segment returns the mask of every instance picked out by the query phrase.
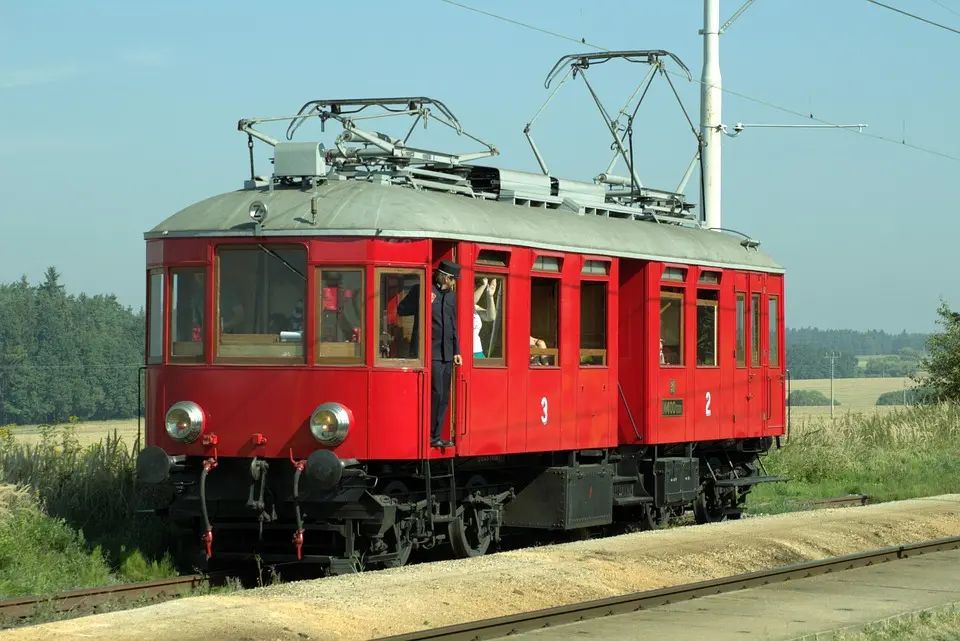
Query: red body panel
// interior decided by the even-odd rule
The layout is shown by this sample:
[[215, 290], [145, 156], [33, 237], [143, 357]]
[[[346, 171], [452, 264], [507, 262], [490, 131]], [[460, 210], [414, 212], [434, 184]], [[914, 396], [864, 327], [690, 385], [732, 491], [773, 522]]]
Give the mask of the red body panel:
[[[147, 441], [175, 454], [210, 455], [212, 447], [201, 444], [179, 445], [166, 436], [163, 415], [173, 402], [191, 399], [205, 411], [206, 434], [216, 434], [218, 456], [305, 457], [319, 446], [309, 431], [309, 416], [321, 402], [336, 401], [352, 410], [354, 422], [345, 441], [334, 449], [339, 457], [384, 460], [490, 455], [614, 447], [618, 444], [659, 444], [777, 435], [784, 432], [783, 276], [723, 270], [719, 286], [698, 283], [702, 270], [686, 264], [684, 281], [663, 281], [666, 265], [655, 262], [547, 253], [516, 247], [497, 247], [510, 254], [507, 267], [475, 266], [480, 247], [470, 243], [368, 239], [271, 239], [271, 244], [289, 242], [308, 248], [304, 330], [305, 362], [286, 365], [215, 364], [215, 324], [207, 321], [203, 362], [170, 365], [165, 348], [162, 364], [147, 366]], [[431, 269], [442, 257], [457, 260], [463, 268], [458, 288], [458, 327], [464, 366], [455, 369], [445, 439], [455, 433], [456, 449], [429, 449], [430, 383], [429, 358], [414, 367], [377, 364], [376, 268], [423, 269], [428, 292]], [[363, 268], [364, 282], [364, 361], [346, 365], [318, 364], [315, 355], [318, 266]], [[478, 269], [505, 277], [504, 363], [477, 365], [472, 354], [473, 277]], [[217, 246], [250, 243], [247, 238], [186, 238], [147, 242], [147, 268], [206, 266], [206, 316], [213, 319], [216, 306]], [[559, 365], [530, 366], [531, 278], [535, 276], [559, 281], [558, 327]], [[580, 365], [581, 283], [592, 280], [607, 283], [606, 365]], [[683, 365], [659, 364], [661, 285], [683, 289]], [[697, 366], [697, 290], [719, 291], [717, 342], [718, 366]], [[744, 294], [744, 367], [735, 365], [737, 292]], [[543, 255], [563, 258], [560, 273], [533, 273], [534, 260]], [[753, 363], [752, 303], [759, 295], [759, 363]], [[588, 258], [609, 262], [608, 275], [581, 273]], [[164, 345], [169, 334], [170, 271], [165, 272]], [[664, 416], [664, 401], [683, 401], [681, 414]], [[430, 344], [430, 321], [419, 323], [425, 346]], [[266, 436], [266, 444], [254, 446], [254, 434]], [[774, 295], [776, 318], [770, 318], [770, 297]], [[770, 349], [778, 354], [771, 366]]]

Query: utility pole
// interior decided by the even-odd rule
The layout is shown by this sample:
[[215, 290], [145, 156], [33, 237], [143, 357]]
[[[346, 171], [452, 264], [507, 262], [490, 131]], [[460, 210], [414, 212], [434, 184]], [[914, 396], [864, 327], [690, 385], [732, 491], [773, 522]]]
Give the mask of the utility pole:
[[831, 363], [830, 390], [830, 401], [831, 419], [834, 419], [834, 372], [835, 360], [840, 357], [840, 352], [832, 352], [826, 355], [826, 358], [830, 359]]
[[720, 0], [704, 0], [704, 27], [701, 33], [704, 40], [701, 85], [701, 124], [703, 181], [701, 199], [705, 228], [718, 230], [721, 226], [721, 192], [722, 84], [719, 56], [720, 12]]

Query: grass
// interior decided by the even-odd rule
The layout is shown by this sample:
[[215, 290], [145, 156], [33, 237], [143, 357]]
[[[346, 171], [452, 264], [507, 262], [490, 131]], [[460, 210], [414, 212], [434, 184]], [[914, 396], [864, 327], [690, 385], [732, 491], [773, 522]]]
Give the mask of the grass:
[[[118, 434], [108, 434], [96, 443], [81, 444], [74, 425], [38, 427], [35, 440], [25, 442], [18, 439], [9, 428], [0, 428], [0, 482], [23, 488], [35, 506], [29, 509], [19, 498], [11, 503], [15, 508], [12, 518], [4, 519], [11, 557], [0, 556], [0, 599], [25, 594], [42, 594], [76, 588], [97, 586], [117, 581], [136, 581], [177, 575], [166, 549], [168, 545], [161, 522], [154, 517], [136, 514], [137, 495], [134, 488], [135, 454], [138, 444], [131, 449]], [[78, 549], [85, 550], [86, 562], [76, 555]]]
[[760, 485], [749, 495], [748, 510], [768, 513], [786, 511], [800, 501], [852, 494], [869, 494], [874, 501], [898, 500], [960, 491], [960, 406], [945, 404], [934, 406], [902, 407], [881, 413], [845, 412], [832, 421], [827, 417], [813, 417], [792, 426], [790, 438], [781, 450], [775, 451], [763, 461], [769, 473], [789, 477], [790, 482]]
[[943, 609], [922, 612], [895, 620], [872, 624], [856, 632], [841, 632], [832, 637], [839, 641], [960, 641], [960, 607], [953, 605]]

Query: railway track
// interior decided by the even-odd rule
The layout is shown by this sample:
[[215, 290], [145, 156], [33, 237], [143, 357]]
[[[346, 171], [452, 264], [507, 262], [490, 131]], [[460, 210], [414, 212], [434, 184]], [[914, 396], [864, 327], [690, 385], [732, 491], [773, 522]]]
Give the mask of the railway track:
[[39, 609], [50, 608], [55, 612], [82, 611], [95, 610], [100, 606], [144, 599], [166, 599], [173, 598], [200, 587], [211, 587], [223, 584], [228, 577], [224, 574], [178, 576], [173, 578], [73, 590], [44, 597], [20, 597], [0, 601], [0, 620], [8, 624], [12, 621], [27, 619], [36, 616]]
[[[207, 575], [194, 575], [132, 583], [74, 590], [43, 597], [31, 596], [0, 600], [0, 625], [6, 625], [34, 617], [40, 608], [49, 608], [56, 612], [84, 611], [94, 612], [103, 605], [142, 600], [164, 600], [181, 596], [185, 593], [201, 587], [213, 587], [224, 584], [228, 576], [226, 572]], [[853, 505], [867, 505], [870, 497], [863, 495], [851, 495], [809, 502], [818, 509]]]
[[624, 614], [697, 598], [858, 568], [941, 551], [960, 549], [960, 536], [887, 548], [737, 575], [728, 577], [563, 606], [416, 632], [384, 637], [375, 641], [479, 641], [503, 638], [512, 635], [619, 614]]

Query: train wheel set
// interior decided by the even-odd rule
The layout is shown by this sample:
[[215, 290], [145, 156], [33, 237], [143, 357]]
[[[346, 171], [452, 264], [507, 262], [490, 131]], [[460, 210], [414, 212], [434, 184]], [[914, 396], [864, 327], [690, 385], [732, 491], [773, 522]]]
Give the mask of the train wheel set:
[[[498, 150], [466, 132], [446, 104], [426, 97], [310, 101], [289, 117], [239, 121], [250, 155], [250, 177], [241, 189], [192, 204], [145, 233], [147, 261], [146, 446], [138, 460], [138, 482], [167, 489], [151, 507], [170, 524], [184, 569], [247, 560], [318, 567], [330, 574], [403, 566], [414, 558], [481, 556], [513, 539], [534, 541], [651, 529], [691, 511], [699, 524], [740, 517], [747, 494], [758, 483], [784, 481], [765, 472], [761, 459], [785, 434], [784, 270], [747, 235], [703, 228], [683, 194], [642, 186], [618, 128], [612, 127], [616, 153], [628, 166], [627, 176], [614, 175], [615, 162], [590, 182], [552, 177], [526, 129], [542, 174], [472, 164]], [[386, 116], [438, 122], [486, 147], [476, 152], [444, 152], [410, 145], [415, 126], [402, 138], [364, 127]], [[614, 59], [661, 66], [674, 55], [658, 50], [566, 56], [550, 75], [567, 63], [579, 78], [595, 63]], [[311, 123], [344, 128], [329, 147], [319, 142], [282, 142], [257, 128], [288, 120], [287, 138]], [[256, 174], [255, 139], [273, 150], [272, 174]]]

